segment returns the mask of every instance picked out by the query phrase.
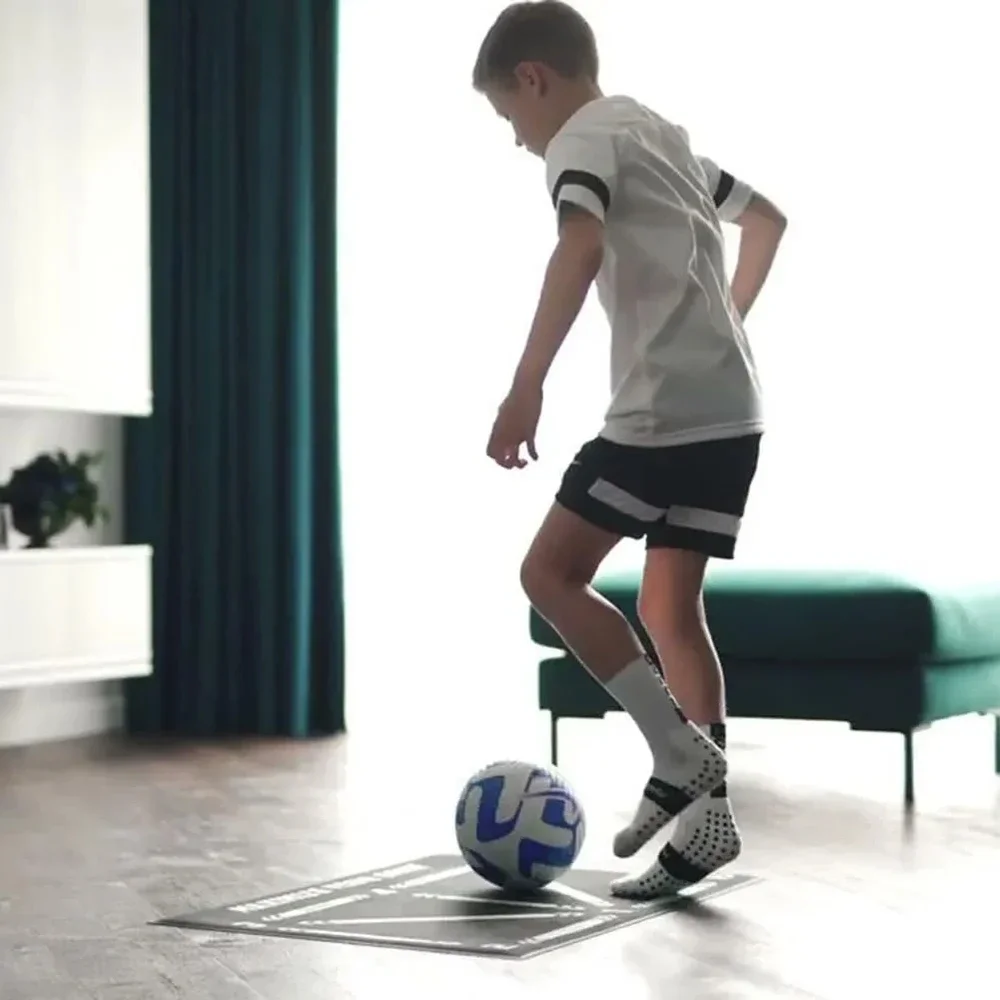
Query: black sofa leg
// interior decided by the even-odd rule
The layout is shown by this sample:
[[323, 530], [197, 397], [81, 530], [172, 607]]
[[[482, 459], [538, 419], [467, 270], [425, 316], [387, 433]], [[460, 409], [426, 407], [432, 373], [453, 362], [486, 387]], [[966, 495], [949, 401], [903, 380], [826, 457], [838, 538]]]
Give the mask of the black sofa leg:
[[553, 711], [550, 715], [550, 762], [553, 767], [558, 767], [558, 728], [559, 716]]
[[907, 809], [911, 809], [914, 805], [915, 800], [914, 777], [914, 763], [913, 730], [903, 732], [904, 742], [904, 802]]

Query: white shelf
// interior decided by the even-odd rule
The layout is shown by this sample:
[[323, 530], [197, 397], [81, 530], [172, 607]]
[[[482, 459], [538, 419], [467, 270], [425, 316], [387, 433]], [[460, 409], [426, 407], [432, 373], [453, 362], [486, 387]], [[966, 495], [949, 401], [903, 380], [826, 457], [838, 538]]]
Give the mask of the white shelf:
[[0, 550], [0, 689], [148, 676], [152, 671], [152, 550], [146, 546], [94, 546], [96, 547]]
[[137, 390], [130, 387], [112, 386], [106, 388], [50, 382], [7, 379], [0, 376], [0, 409], [25, 409], [35, 411], [73, 412], [122, 416], [146, 417], [152, 415], [152, 393], [147, 389]]

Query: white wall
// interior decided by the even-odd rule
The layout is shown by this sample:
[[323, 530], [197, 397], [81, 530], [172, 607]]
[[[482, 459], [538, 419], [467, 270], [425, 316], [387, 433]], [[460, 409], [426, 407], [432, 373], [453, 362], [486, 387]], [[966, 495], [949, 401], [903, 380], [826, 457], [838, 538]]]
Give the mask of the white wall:
[[[0, 377], [0, 482], [42, 450], [99, 450], [106, 456], [98, 474], [113, 521], [92, 531], [77, 526], [55, 541], [58, 547], [117, 543], [121, 539], [122, 414], [148, 414], [151, 405], [149, 362], [148, 101], [146, 0], [0, 0]], [[100, 732], [117, 724], [121, 692], [115, 682], [0, 690], [0, 746]], [[24, 541], [12, 534], [12, 547]]]
[[[987, 456], [996, 452], [996, 386], [1000, 347], [991, 289], [996, 279], [1000, 202], [991, 192], [1000, 157], [994, 121], [1000, 77], [988, 4], [967, 0], [919, 5], [890, 4], [720, 0], [710, 6], [637, 0], [575, 0], [599, 34], [605, 92], [631, 94], [689, 129], [694, 146], [778, 201], [791, 220], [780, 258], [747, 326], [762, 369], [770, 425], [739, 551], [740, 562], [882, 566], [1000, 572], [1000, 476]], [[355, 1], [342, 4], [339, 173], [340, 333], [349, 660], [365, 660], [391, 621], [394, 642], [379, 670], [348, 673], [352, 713], [452, 703], [456, 719], [479, 717], [478, 706], [532, 703], [538, 654], [524, 641], [527, 612], [517, 581], [518, 563], [575, 448], [598, 429], [607, 398], [607, 326], [595, 301], [589, 301], [547, 386], [537, 465], [518, 473], [499, 471], [484, 458], [487, 434], [526, 336], [556, 232], [540, 162], [515, 148], [511, 132], [469, 84], [477, 48], [504, 0]], [[448, 39], [430, 58], [413, 42], [437, 17]], [[636, 561], [639, 547], [626, 543], [612, 561]]]

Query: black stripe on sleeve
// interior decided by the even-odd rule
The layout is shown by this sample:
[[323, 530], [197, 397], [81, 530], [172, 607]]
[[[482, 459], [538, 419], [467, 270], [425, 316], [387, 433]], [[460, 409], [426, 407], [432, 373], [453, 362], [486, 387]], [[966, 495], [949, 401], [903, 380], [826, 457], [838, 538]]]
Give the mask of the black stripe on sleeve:
[[714, 203], [717, 208], [724, 204], [731, 193], [733, 189], [735, 182], [734, 176], [724, 170], [720, 170], [719, 180], [714, 195]]
[[553, 206], [558, 205], [559, 197], [561, 190], [565, 185], [570, 184], [583, 187], [591, 191], [600, 201], [605, 211], [609, 210], [611, 197], [609, 187], [601, 178], [584, 171], [568, 169], [561, 174], [555, 184], [552, 195]]

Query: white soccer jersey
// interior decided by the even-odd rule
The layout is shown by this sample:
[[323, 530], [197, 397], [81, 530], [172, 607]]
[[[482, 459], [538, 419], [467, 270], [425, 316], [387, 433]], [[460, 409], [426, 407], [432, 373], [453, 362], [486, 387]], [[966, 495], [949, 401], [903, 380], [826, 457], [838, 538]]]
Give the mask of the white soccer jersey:
[[556, 209], [566, 202], [585, 208], [605, 223], [605, 253], [596, 286], [611, 327], [611, 402], [601, 436], [625, 445], [664, 446], [758, 433], [763, 429], [760, 391], [753, 358], [731, 297], [724, 265], [724, 241], [719, 220], [734, 221], [747, 206], [753, 191], [709, 160], [692, 154], [686, 132], [628, 97], [602, 97], [575, 112], [551, 141], [545, 155], [548, 188]]

